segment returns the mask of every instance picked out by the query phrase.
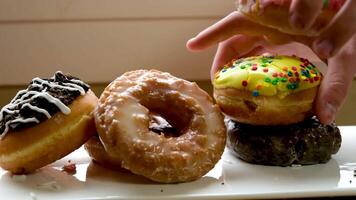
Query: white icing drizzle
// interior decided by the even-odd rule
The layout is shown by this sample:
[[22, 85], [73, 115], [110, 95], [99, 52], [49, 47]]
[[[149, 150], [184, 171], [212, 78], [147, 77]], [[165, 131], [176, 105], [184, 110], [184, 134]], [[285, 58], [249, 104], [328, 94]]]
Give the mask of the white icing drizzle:
[[73, 79], [72, 78], [71, 82], [81, 85], [79, 84], [83, 84], [83, 82], [81, 80]]
[[[32, 98], [34, 98], [34, 95], [38, 94], [41, 92], [33, 91], [27, 91], [28, 92], [23, 95], [18, 99], [9, 104], [8, 105], [9, 108], [16, 108], [14, 107], [21, 103], [25, 103], [31, 101]], [[23, 100], [29, 97], [30, 96], [32, 95], [32, 97], [26, 100]], [[23, 90], [25, 91], [27, 90]]]
[[[57, 88], [69, 91], [78, 91], [82, 96], [86, 93], [84, 88], [80, 85], [85, 85], [85, 83], [79, 80], [75, 79], [70, 79], [69, 82], [63, 82], [57, 83], [56, 76], [55, 74], [50, 81], [41, 79], [37, 77], [33, 79], [31, 84], [32, 88], [36, 88], [41, 91], [27, 90], [29, 89], [19, 91], [15, 96], [9, 103], [0, 110], [0, 121], [2, 121], [4, 117], [4, 113], [11, 114], [15, 114], [19, 113], [19, 110], [26, 107], [36, 112], [40, 113], [44, 115], [49, 119], [53, 116], [46, 110], [30, 104], [31, 101], [37, 98], [42, 98], [46, 99], [49, 103], [54, 104], [62, 113], [67, 115], [71, 113], [70, 108], [64, 104], [61, 100], [51, 95], [47, 92], [47, 88]], [[13, 119], [6, 122], [4, 130], [0, 135], [0, 140], [4, 137], [9, 130], [9, 125], [12, 123], [40, 123], [40, 120], [34, 117], [30, 118], [24, 118], [20, 116], [17, 118]], [[58, 73], [62, 74], [62, 72], [55, 72]]]
[[63, 113], [67, 115], [70, 114], [71, 111], [69, 107], [68, 107], [58, 99], [54, 97], [47, 93], [40, 93], [42, 94], [38, 94], [38, 96], [41, 96], [45, 98], [51, 103], [55, 104], [60, 110]]
[[63, 83], [63, 85], [70, 86], [68, 88], [72, 87], [78, 90], [79, 92], [80, 90], [81, 95], [84, 95], [85, 94], [85, 90], [80, 86], [72, 83]]
[[39, 108], [39, 107], [34, 106], [29, 103], [25, 103], [23, 106], [23, 107], [27, 107], [38, 112], [44, 114], [49, 120], [51, 117], [51, 116], [47, 110]]
[[23, 118], [19, 118], [12, 121], [13, 122], [28, 123], [32, 122], [39, 123], [40, 121], [34, 117], [30, 118], [26, 118], [28, 119]]
[[9, 128], [9, 123], [10, 125], [11, 121], [7, 121], [9, 122], [6, 122], [4, 131], [3, 132], [0, 136], [0, 139], [3, 139], [7, 133]]
[[20, 95], [27, 92], [27, 90], [22, 90], [18, 91], [14, 98], [9, 102], [12, 103], [18, 98], [19, 94]]
[[[13, 110], [9, 110], [9, 108], [5, 107], [3, 108], [4, 112], [5, 112], [9, 114], [13, 114], [18, 112], [19, 111]], [[3, 112], [0, 112], [0, 118], [4, 117], [3, 116]]]
[[75, 84], [67, 83], [61, 83], [64, 85], [60, 85], [40, 79], [40, 78], [37, 77], [32, 80], [34, 82], [38, 82], [41, 84], [36, 84], [36, 86], [40, 86], [47, 85], [48, 87], [57, 88], [73, 91], [78, 91], [83, 95], [85, 94], [85, 90], [80, 86]]
[[9, 128], [9, 124], [12, 123], [18, 122], [21, 123], [28, 123], [33, 122], [37, 123], [41, 122], [37, 119], [33, 117], [34, 118], [30, 118], [24, 119], [25, 118], [20, 118], [10, 121], [6, 122], [5, 126], [5, 130], [4, 130], [3, 134], [0, 135], [0, 139], [3, 139], [7, 133]]

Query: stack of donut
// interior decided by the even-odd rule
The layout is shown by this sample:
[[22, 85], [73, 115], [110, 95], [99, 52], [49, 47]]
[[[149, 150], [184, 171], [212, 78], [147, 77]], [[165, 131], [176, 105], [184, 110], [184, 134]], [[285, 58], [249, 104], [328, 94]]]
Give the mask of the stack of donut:
[[228, 145], [238, 157], [246, 161], [259, 164], [287, 166], [294, 164], [313, 164], [327, 162], [334, 153], [340, 148], [341, 138], [339, 130], [335, 124], [327, 125], [321, 124], [313, 114], [313, 104], [322, 75], [318, 68], [306, 59], [290, 56], [256, 56], [231, 61], [216, 73], [214, 81], [214, 96], [218, 104], [226, 115], [226, 122], [228, 134]]

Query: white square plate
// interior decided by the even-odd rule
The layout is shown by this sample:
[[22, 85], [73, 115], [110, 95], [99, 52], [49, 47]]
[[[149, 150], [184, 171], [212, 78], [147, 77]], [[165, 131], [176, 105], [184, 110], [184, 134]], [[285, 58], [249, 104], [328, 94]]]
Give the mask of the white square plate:
[[[239, 199], [252, 198], [257, 199], [272, 198], [339, 196], [356, 195], [356, 177], [355, 173], [356, 167], [356, 126], [340, 127], [343, 141], [340, 151], [327, 163], [310, 166], [294, 167], [280, 167], [253, 165], [243, 162], [232, 156], [230, 152], [226, 150], [223, 157], [213, 170], [199, 180], [190, 183], [172, 184], [159, 184], [153, 183], [143, 178], [123, 171], [117, 172], [106, 169], [91, 162], [85, 150], [81, 148], [64, 158], [28, 176], [13, 176], [9, 173], [0, 169], [0, 199], [23, 200], [30, 200], [89, 199], [93, 200], [106, 199]], [[77, 174], [70, 175], [60, 170], [69, 160], [77, 165]]]

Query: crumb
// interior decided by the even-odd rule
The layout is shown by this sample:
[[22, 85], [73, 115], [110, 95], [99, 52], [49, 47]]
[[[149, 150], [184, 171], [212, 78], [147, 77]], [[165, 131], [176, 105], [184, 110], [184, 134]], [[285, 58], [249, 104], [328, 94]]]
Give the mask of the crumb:
[[37, 184], [37, 187], [41, 189], [50, 190], [59, 190], [61, 189], [60, 185], [58, 185], [56, 181], [50, 181], [45, 183], [39, 184]]
[[222, 182], [221, 185], [224, 185], [226, 183]]
[[36, 193], [30, 192], [30, 194], [31, 200], [37, 200], [37, 198], [35, 194]]
[[163, 189], [161, 189], [160, 192], [163, 192]]
[[13, 175], [11, 176], [12, 180], [14, 180], [16, 182], [24, 182], [27, 178], [27, 176], [25, 175]]
[[291, 167], [301, 167], [303, 165], [299, 164], [292, 164]]
[[351, 185], [352, 181], [352, 180], [349, 181]]
[[234, 164], [232, 161], [228, 160], [224, 160], [225, 163], [230, 164]]
[[63, 171], [69, 174], [75, 174], [76, 172], [76, 167], [75, 163], [71, 163], [71, 160], [68, 160], [68, 164], [67, 164], [62, 167], [62, 171]]

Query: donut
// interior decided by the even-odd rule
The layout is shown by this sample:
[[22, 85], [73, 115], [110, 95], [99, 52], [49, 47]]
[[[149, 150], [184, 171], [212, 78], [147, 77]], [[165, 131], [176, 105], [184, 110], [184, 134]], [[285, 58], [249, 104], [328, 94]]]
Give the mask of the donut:
[[[114, 80], [104, 91], [100, 97], [98, 105], [94, 112], [95, 121], [99, 136], [107, 153], [114, 158], [122, 160], [121, 166], [135, 174], [140, 175], [157, 182], [166, 183], [175, 183], [196, 180], [211, 170], [220, 159], [225, 147], [226, 137], [226, 130], [222, 115], [217, 105], [214, 105], [210, 96], [195, 84], [163, 72], [152, 70], [139, 70], [126, 73]], [[159, 115], [177, 130], [169, 134], [158, 130], [154, 131], [150, 129], [150, 121], [153, 115]]]
[[302, 121], [307, 117], [313, 115], [313, 104], [322, 76], [318, 68], [306, 59], [295, 57], [297, 56], [287, 56], [277, 55], [275, 56], [255, 56], [234, 60], [224, 66], [221, 70], [216, 73], [213, 81], [214, 91], [214, 97], [217, 103], [225, 114], [236, 121], [254, 125], [283, 125], [297, 123]]
[[113, 169], [121, 169], [121, 160], [117, 158], [110, 156], [106, 151], [103, 145], [100, 140], [99, 136], [97, 135], [95, 135], [91, 137], [84, 145], [85, 150], [87, 151], [89, 156], [97, 163], [108, 168]]
[[319, 35], [323, 28], [325, 28], [332, 19], [341, 8], [345, 2], [345, 0], [325, 0], [322, 11], [316, 19], [310, 30], [305, 30], [292, 27], [289, 22], [290, 14], [289, 10], [291, 2], [291, 0], [267, 0], [264, 6], [262, 6], [261, 0], [238, 0], [236, 2], [237, 10], [245, 15], [253, 21], [269, 27], [274, 28], [286, 33], [296, 35], [315, 36]]
[[336, 154], [340, 148], [341, 144], [341, 137], [340, 132], [335, 123], [328, 125], [321, 124], [317, 118], [314, 115], [313, 117], [307, 118], [302, 122], [294, 124], [279, 126], [258, 126], [237, 122], [227, 118], [226, 123], [228, 136], [227, 143], [228, 148], [239, 158], [250, 163], [265, 165], [287, 166], [298, 165], [309, 165], [313, 164], [324, 163], [330, 160], [332, 154]]
[[34, 78], [26, 89], [19, 91], [9, 104], [5, 105], [0, 112], [0, 166], [4, 169], [16, 174], [30, 173], [38, 169], [63, 157], [78, 148], [87, 141], [90, 137], [96, 133], [94, 118], [92, 114], [98, 100], [87, 84], [72, 76], [57, 72], [54, 76], [48, 79]]
[[[98, 135], [96, 134], [96, 135], [91, 137], [84, 145], [85, 150], [87, 151], [89, 156], [97, 163], [105, 167], [116, 170], [122, 170], [121, 166], [121, 162], [122, 160], [115, 157], [110, 156], [106, 151]], [[149, 129], [154, 132], [158, 134], [162, 134], [163, 132], [166, 136], [168, 135], [173, 136], [176, 132], [177, 130], [168, 123], [165, 119], [158, 115], [153, 113], [150, 113]]]

